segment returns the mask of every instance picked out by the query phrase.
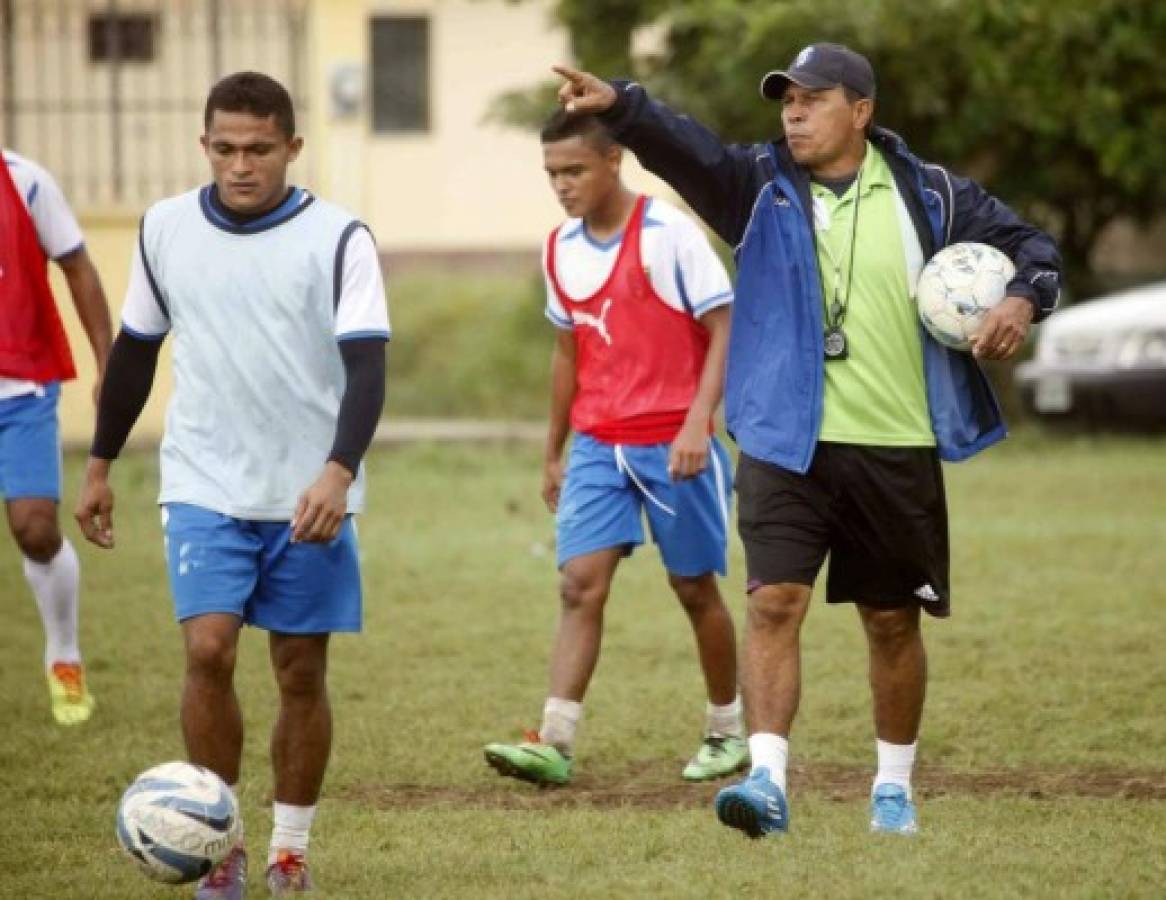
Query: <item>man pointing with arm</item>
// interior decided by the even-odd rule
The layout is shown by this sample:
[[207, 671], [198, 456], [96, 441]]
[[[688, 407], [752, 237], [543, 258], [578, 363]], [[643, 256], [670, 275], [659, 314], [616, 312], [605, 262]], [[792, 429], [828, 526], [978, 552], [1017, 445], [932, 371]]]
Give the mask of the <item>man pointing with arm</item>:
[[[770, 72], [762, 81], [762, 96], [781, 103], [782, 140], [748, 145], [726, 145], [705, 127], [649, 98], [642, 86], [561, 67], [560, 101], [571, 113], [597, 115], [646, 167], [669, 183], [734, 250], [738, 269], [726, 382], [726, 422], [741, 451], [737, 477], [739, 532], [745, 546], [749, 597], [742, 675], [752, 766], [748, 779], [719, 793], [715, 806], [720, 821], [755, 837], [789, 828], [786, 773], [790, 733], [801, 693], [800, 632], [817, 574], [829, 555], [828, 603], [855, 603], [867, 641], [878, 760], [871, 793], [871, 829], [909, 835], [919, 828], [910, 784], [927, 680], [919, 613], [949, 616], [947, 518], [940, 460], [964, 460], [1006, 436], [999, 408], [975, 359], [1004, 359], [1017, 352], [1030, 324], [1052, 311], [1058, 297], [1060, 260], [1054, 242], [971, 181], [917, 159], [898, 136], [874, 125], [875, 77], [868, 60], [845, 46], [817, 43], [802, 50], [786, 70]], [[974, 356], [944, 349], [920, 328], [912, 296], [919, 269], [939, 248], [961, 240], [995, 245], [1017, 263], [1017, 275], [977, 336]]]

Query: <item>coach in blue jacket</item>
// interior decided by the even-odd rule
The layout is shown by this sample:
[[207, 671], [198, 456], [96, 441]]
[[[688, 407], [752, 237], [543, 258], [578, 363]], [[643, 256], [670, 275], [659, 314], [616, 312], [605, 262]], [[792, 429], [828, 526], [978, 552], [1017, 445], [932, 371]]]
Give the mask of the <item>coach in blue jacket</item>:
[[[764, 76], [762, 96], [782, 103], [783, 140], [730, 147], [701, 125], [651, 99], [640, 85], [557, 67], [564, 81], [558, 98], [570, 112], [597, 114], [644, 165], [668, 182], [734, 251], [738, 269], [725, 395], [727, 427], [742, 451], [737, 476], [740, 533], [746, 552], [750, 596], [742, 672], [753, 769], [747, 779], [717, 794], [719, 820], [754, 837], [787, 830], [786, 771], [789, 733], [801, 693], [799, 635], [820, 565], [830, 556], [827, 600], [856, 603], [868, 639], [878, 761], [871, 802], [871, 830], [911, 835], [918, 827], [910, 780], [927, 678], [919, 614], [949, 615], [947, 517], [940, 460], [963, 460], [1006, 436], [997, 402], [975, 358], [1006, 359], [1020, 349], [1030, 324], [1052, 312], [1059, 294], [1060, 258], [1053, 241], [974, 183], [916, 158], [897, 135], [873, 125], [876, 78], [867, 59], [840, 44], [814, 44], [802, 50], [788, 68]], [[1017, 266], [1005, 300], [988, 315], [970, 354], [950, 351], [919, 326], [912, 294], [920, 268], [939, 248], [962, 240], [985, 243], [1004, 251]]]

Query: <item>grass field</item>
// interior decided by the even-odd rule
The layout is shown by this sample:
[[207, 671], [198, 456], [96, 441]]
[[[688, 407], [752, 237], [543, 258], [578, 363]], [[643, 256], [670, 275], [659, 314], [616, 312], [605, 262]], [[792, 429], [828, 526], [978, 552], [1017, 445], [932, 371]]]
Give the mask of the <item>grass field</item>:
[[390, 345], [388, 372], [389, 409], [394, 416], [458, 416], [496, 418], [541, 418], [547, 407], [547, 377], [555, 328], [544, 318], [545, 291], [541, 274], [485, 274], [474, 277], [417, 271], [397, 278], [390, 270], [388, 280], [394, 332], [408, 338]]
[[[581, 734], [578, 784], [547, 792], [496, 777], [481, 761], [480, 745], [537, 724], [556, 609], [551, 520], [538, 501], [536, 448], [415, 447], [375, 452], [370, 459], [372, 511], [361, 520], [367, 614], [365, 635], [335, 640], [331, 674], [337, 738], [311, 853], [323, 896], [341, 898], [472, 897], [1160, 897], [1166, 894], [1166, 656], [1166, 443], [1144, 441], [1052, 441], [1023, 435], [982, 458], [947, 470], [952, 518], [955, 616], [927, 626], [932, 676], [917, 778], [923, 832], [916, 840], [874, 839], [866, 833], [865, 799], [874, 751], [862, 640], [853, 611], [815, 606], [805, 629], [805, 701], [792, 739], [791, 835], [753, 843], [715, 823], [710, 788], [685, 786], [677, 773], [699, 737], [704, 702], [690, 637], [649, 547], [624, 564], [610, 605], [604, 651]], [[0, 781], [5, 801], [0, 897], [123, 898], [187, 895], [148, 884], [119, 853], [111, 826], [117, 797], [138, 770], [182, 754], [176, 711], [182, 665], [161, 559], [153, 456], [138, 454], [118, 464], [118, 549], [109, 555], [83, 547], [83, 642], [100, 708], [87, 727], [67, 732], [51, 724], [40, 671], [41, 629], [10, 543], [0, 553], [0, 587], [8, 622], [0, 637]], [[266, 743], [273, 698], [262, 634], [246, 633], [238, 678], [249, 732], [241, 796], [255, 858], [263, 856], [270, 822]], [[739, 622], [743, 606], [741, 556], [737, 543], [724, 589]], [[68, 458], [68, 495], [72, 503], [81, 460]]]
[[[390, 345], [388, 371], [388, 406], [391, 416], [543, 419], [548, 405], [547, 380], [555, 328], [544, 318], [545, 286], [539, 272], [482, 273], [469, 278], [466, 274], [414, 271], [398, 275], [389, 269], [388, 282], [394, 334], [402, 336]], [[985, 369], [1010, 422], [1019, 423], [1026, 417], [1012, 376], [1016, 365], [1032, 353], [1033, 341], [1013, 361], [989, 363]]]

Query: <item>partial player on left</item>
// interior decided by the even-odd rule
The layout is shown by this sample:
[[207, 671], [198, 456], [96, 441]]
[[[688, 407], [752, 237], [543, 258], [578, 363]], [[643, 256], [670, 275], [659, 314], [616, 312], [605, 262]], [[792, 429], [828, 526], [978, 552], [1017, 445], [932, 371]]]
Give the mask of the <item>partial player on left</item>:
[[80, 228], [57, 183], [43, 167], [4, 148], [0, 168], [0, 494], [4, 498], [9, 527], [23, 557], [23, 571], [38, 605], [46, 636], [44, 659], [54, 720], [63, 725], [77, 724], [90, 718], [96, 701], [87, 688], [78, 639], [79, 597], [79, 564], [76, 552], [59, 528], [61, 459], [57, 407], [61, 383], [77, 374], [47, 276], [47, 260], [52, 259], [61, 269], [95, 357], [97, 377], [92, 396], [98, 394], [111, 343], [111, 315], [98, 274], [86, 250]]

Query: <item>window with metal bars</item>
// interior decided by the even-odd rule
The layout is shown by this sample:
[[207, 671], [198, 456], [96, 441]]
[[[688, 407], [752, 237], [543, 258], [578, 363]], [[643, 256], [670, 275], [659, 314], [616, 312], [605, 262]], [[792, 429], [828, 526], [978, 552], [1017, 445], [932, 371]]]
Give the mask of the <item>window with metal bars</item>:
[[372, 129], [378, 133], [427, 132], [430, 128], [430, 23], [427, 17], [394, 17], [374, 17], [371, 21], [372, 63], [371, 86]]
[[155, 57], [155, 40], [157, 20], [153, 15], [133, 13], [91, 13], [88, 22], [88, 50], [89, 60], [94, 63], [108, 62], [115, 59], [122, 62], [152, 62]]

